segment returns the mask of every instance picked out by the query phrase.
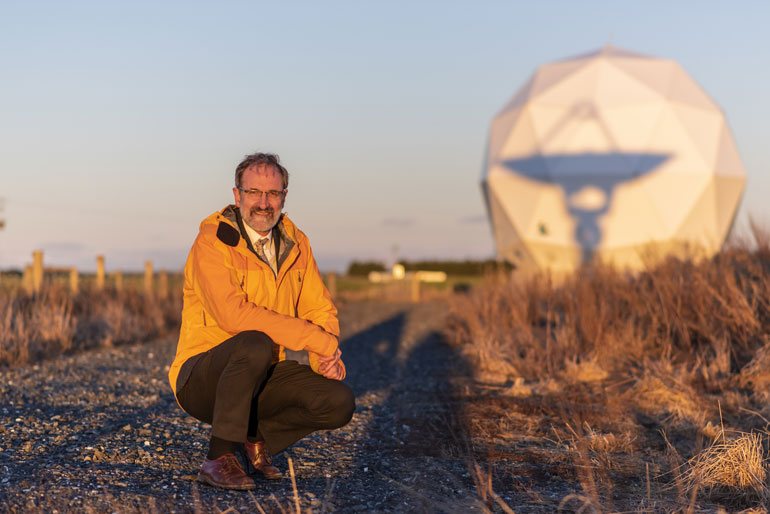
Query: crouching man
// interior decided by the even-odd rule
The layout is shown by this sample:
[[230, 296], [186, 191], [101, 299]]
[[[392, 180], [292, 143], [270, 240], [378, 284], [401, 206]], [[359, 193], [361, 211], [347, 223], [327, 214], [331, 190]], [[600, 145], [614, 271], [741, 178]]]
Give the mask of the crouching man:
[[[179, 405], [190, 415], [213, 426], [209, 448], [197, 479], [220, 488], [255, 489], [254, 475], [274, 480], [282, 476], [270, 457], [314, 431], [342, 427], [351, 419], [355, 406], [352, 390], [340, 381], [346, 376], [338, 344], [339, 328], [337, 313], [320, 275], [307, 238], [282, 212], [288, 187], [288, 173], [275, 155], [258, 153], [247, 156], [235, 169], [234, 203], [204, 219], [185, 264], [182, 323], [176, 355], [169, 372], [169, 379]], [[285, 358], [285, 349], [308, 351], [310, 367]], [[245, 455], [246, 470], [235, 455]]]

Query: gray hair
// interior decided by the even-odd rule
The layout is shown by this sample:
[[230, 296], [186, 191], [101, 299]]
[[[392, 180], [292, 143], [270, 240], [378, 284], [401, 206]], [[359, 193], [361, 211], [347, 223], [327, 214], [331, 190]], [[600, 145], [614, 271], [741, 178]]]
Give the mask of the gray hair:
[[281, 165], [278, 155], [267, 153], [254, 153], [244, 157], [235, 170], [235, 183], [236, 187], [240, 187], [243, 173], [249, 168], [253, 166], [262, 166], [264, 165], [271, 166], [281, 173], [283, 180], [283, 190], [288, 187], [289, 174], [285, 167]]

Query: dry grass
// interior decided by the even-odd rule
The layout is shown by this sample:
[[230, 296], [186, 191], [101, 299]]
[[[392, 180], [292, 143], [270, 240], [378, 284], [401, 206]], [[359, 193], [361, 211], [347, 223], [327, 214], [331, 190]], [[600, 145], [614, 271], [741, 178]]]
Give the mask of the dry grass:
[[181, 295], [172, 295], [164, 299], [146, 296], [138, 291], [88, 291], [73, 295], [63, 286], [54, 285], [35, 295], [27, 295], [18, 290], [6, 292], [0, 296], [0, 366], [25, 364], [44, 358], [94, 347], [139, 341], [158, 336], [177, 328], [181, 318]]
[[[770, 234], [755, 227], [752, 241], [732, 244], [710, 260], [669, 259], [636, 275], [601, 265], [589, 265], [557, 285], [545, 274], [521, 281], [509, 276], [494, 276], [484, 285], [454, 299], [446, 335], [472, 365], [477, 395], [465, 403], [465, 422], [480, 454], [495, 453], [514, 460], [526, 441], [531, 462], [573, 484], [583, 484], [560, 508], [602, 512], [612, 512], [621, 497], [623, 509], [634, 511], [688, 509], [701, 503], [722, 502], [730, 508], [768, 501], [768, 486], [755, 464], [763, 469], [768, 443], [756, 434], [768, 430], [770, 413]], [[703, 442], [711, 439], [724, 425], [728, 433], [745, 434], [729, 442], [723, 440], [703, 452]], [[712, 466], [734, 476], [734, 484], [706, 467]], [[669, 458], [673, 447], [679, 460]], [[718, 495], [726, 488], [736, 494]], [[732, 468], [726, 462], [741, 462]]]
[[742, 501], [754, 499], [767, 501], [770, 497], [770, 492], [767, 486], [767, 469], [763, 437], [758, 433], [748, 434], [743, 433], [728, 441], [723, 434], [709, 448], [693, 457], [687, 464], [685, 479], [688, 491], [702, 489], [708, 494], [713, 497]]

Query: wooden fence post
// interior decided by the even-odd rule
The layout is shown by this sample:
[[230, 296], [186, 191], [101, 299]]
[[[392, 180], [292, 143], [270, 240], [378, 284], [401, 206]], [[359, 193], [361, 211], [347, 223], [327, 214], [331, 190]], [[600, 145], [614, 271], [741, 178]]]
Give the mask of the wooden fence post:
[[419, 275], [416, 271], [412, 276], [411, 283], [411, 298], [412, 302], [420, 302], [420, 279]]
[[151, 296], [153, 295], [153, 268], [152, 261], [146, 261], [145, 265], [144, 286], [144, 290], [146, 295]]
[[121, 292], [123, 288], [123, 278], [121, 269], [114, 272], [115, 289], [117, 292]]
[[22, 287], [27, 294], [31, 294], [34, 290], [33, 281], [33, 276], [32, 278], [33, 273], [31, 265], [26, 265], [23, 272], [22, 283]]
[[105, 278], [105, 260], [103, 255], [97, 255], [96, 259], [97, 259], [96, 284], [96, 289], [100, 291], [104, 290]]
[[331, 297], [335, 299], [337, 295], [336, 278], [336, 272], [328, 272], [327, 275], [327, 288]]
[[33, 262], [32, 281], [33, 289], [35, 293], [39, 293], [42, 287], [43, 279], [43, 250], [37, 250], [33, 252]]
[[74, 267], [70, 269], [69, 278], [70, 290], [72, 294], [77, 294], [79, 289], [79, 279], [78, 270]]
[[168, 279], [166, 270], [162, 269], [159, 273], [159, 290], [158, 294], [161, 299], [167, 298], [168, 294]]

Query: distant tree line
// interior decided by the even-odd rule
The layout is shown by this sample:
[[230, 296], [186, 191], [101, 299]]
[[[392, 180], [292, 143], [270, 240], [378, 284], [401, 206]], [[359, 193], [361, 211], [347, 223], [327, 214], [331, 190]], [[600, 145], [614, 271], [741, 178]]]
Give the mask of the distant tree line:
[[367, 276], [370, 272], [375, 271], [381, 272], [386, 270], [385, 266], [381, 262], [373, 261], [352, 261], [347, 270], [347, 274], [351, 276]]
[[[459, 261], [455, 260], [426, 260], [414, 261], [400, 260], [399, 264], [403, 265], [406, 271], [443, 271], [450, 275], [481, 275], [487, 272], [495, 270], [501, 264], [507, 272], [513, 268], [509, 263], [505, 262], [501, 263], [493, 259], [481, 260], [468, 260]], [[372, 271], [386, 271], [385, 266], [381, 262], [375, 261], [354, 261], [348, 267], [347, 274], [354, 276], [365, 276]]]

